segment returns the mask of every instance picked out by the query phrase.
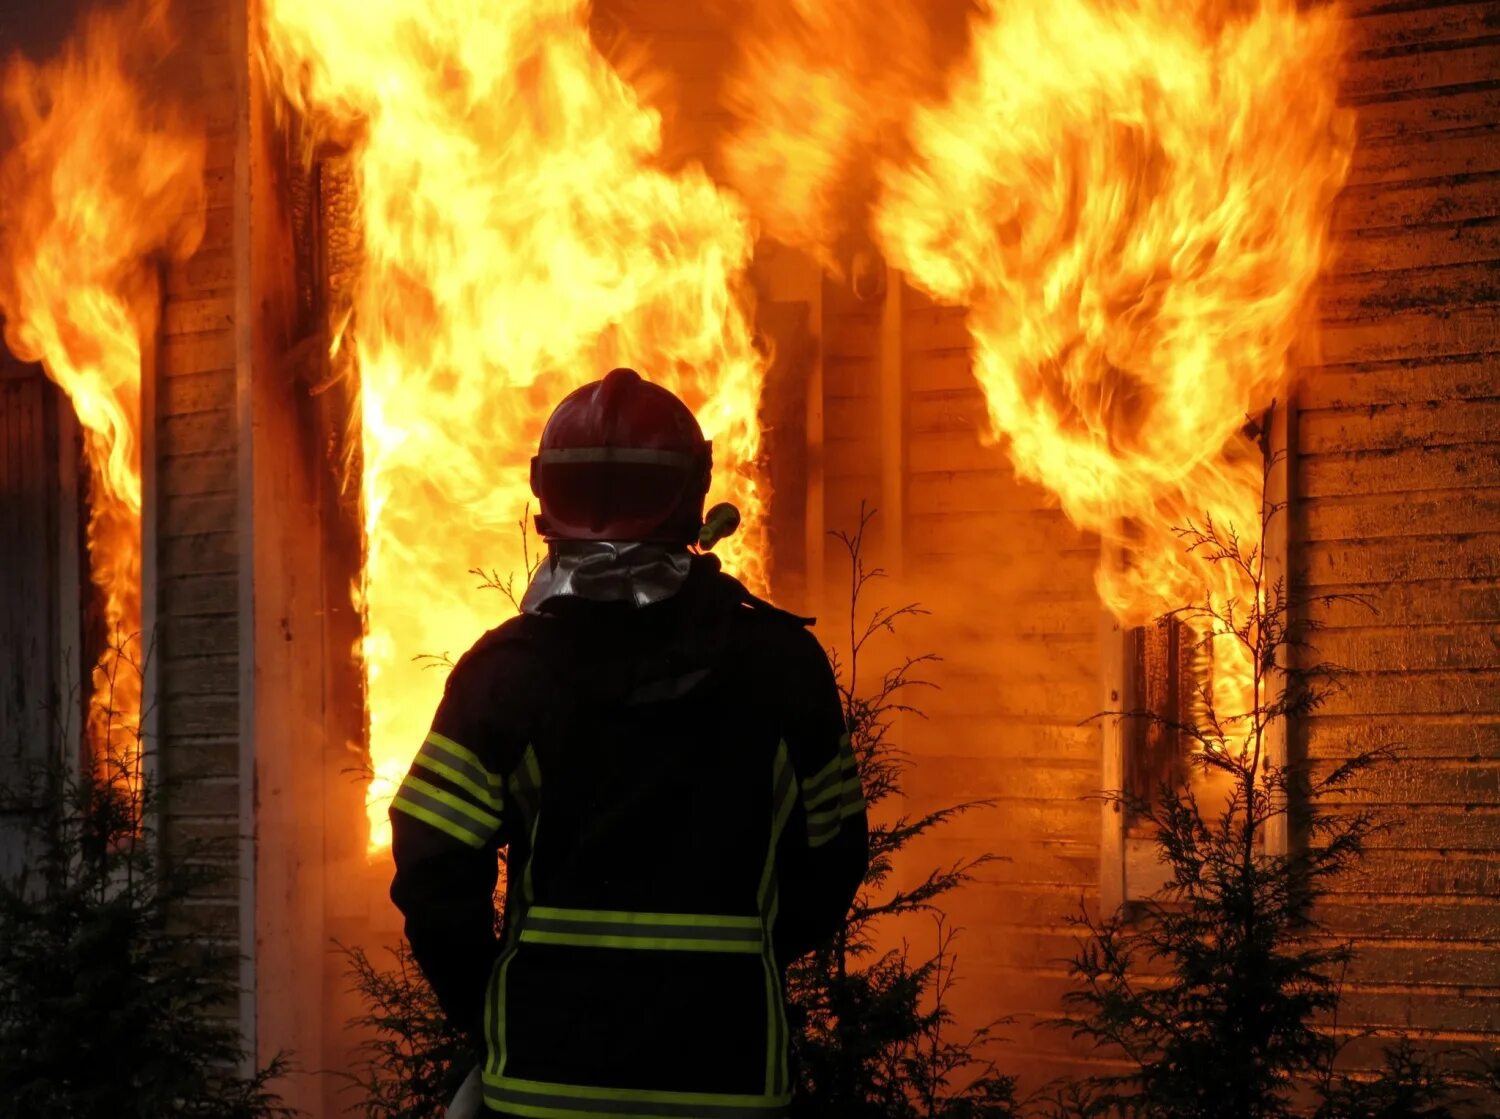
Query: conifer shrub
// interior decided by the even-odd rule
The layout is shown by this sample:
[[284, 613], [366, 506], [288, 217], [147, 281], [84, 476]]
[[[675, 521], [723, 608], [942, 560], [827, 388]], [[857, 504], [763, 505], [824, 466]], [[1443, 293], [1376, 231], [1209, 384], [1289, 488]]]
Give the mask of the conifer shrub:
[[[891, 735], [899, 715], [922, 716], [915, 695], [932, 685], [922, 673], [939, 659], [931, 654], [903, 657], [869, 684], [861, 674], [861, 659], [871, 652], [871, 642], [895, 634], [901, 622], [926, 613], [919, 605], [868, 606], [871, 584], [884, 577], [884, 570], [866, 565], [867, 531], [875, 513], [862, 506], [855, 530], [835, 533], [849, 559], [847, 652], [833, 659], [870, 817], [870, 866], [853, 906], [832, 940], [789, 967], [787, 991], [796, 1079], [793, 1115], [847, 1119], [1002, 1119], [1016, 1114], [1015, 1080], [1000, 1072], [989, 1055], [997, 1021], [956, 1037], [948, 997], [956, 980], [954, 942], [956, 935], [939, 905], [945, 895], [973, 881], [981, 867], [996, 858], [990, 854], [929, 869], [911, 885], [893, 885], [896, 858], [908, 844], [958, 816], [988, 806], [986, 800], [963, 802], [921, 814], [891, 813], [911, 761]], [[877, 950], [881, 923], [925, 913], [933, 917], [935, 941], [931, 955], [914, 955], [909, 948]]]
[[[239, 956], [226, 930], [195, 903], [233, 880], [223, 849], [179, 836], [164, 850], [157, 821], [177, 789], [149, 775], [152, 744], [142, 739], [135, 716], [113, 710], [113, 678], [106, 689], [102, 726], [129, 725], [106, 746], [96, 766], [68, 762], [82, 753], [79, 736], [60, 715], [36, 769], [7, 775], [0, 801], [13, 840], [24, 842], [24, 861], [0, 878], [0, 1109], [19, 1119], [259, 1119], [290, 1116], [272, 1086], [289, 1068], [284, 1054], [249, 1074], [237, 1014]], [[142, 673], [135, 642], [121, 640], [108, 671]]]
[[389, 951], [389, 965], [381, 966], [360, 947], [339, 946], [348, 964], [354, 990], [359, 994], [364, 1008], [351, 1024], [363, 1036], [357, 1068], [345, 1075], [354, 1094], [352, 1109], [368, 1119], [442, 1119], [448, 1104], [479, 1057], [468, 1037], [451, 1025], [413, 959], [405, 938]]
[[[1045, 1095], [1047, 1113], [1072, 1119], [1292, 1119], [1448, 1119], [1458, 1096], [1452, 1074], [1403, 1043], [1388, 1051], [1386, 1068], [1374, 1079], [1351, 1077], [1336, 1067], [1344, 1041], [1333, 1028], [1354, 946], [1334, 936], [1318, 912], [1338, 877], [1356, 864], [1382, 822], [1372, 809], [1357, 807], [1362, 782], [1374, 768], [1394, 761], [1393, 747], [1349, 748], [1320, 773], [1304, 759], [1272, 757], [1271, 737], [1320, 707], [1338, 687], [1342, 669], [1319, 658], [1313, 643], [1322, 610], [1338, 599], [1366, 602], [1360, 596], [1300, 593], [1269, 573], [1261, 545], [1243, 541], [1233, 529], [1207, 520], [1178, 531], [1185, 547], [1237, 571], [1245, 599], [1207, 603], [1177, 612], [1203, 642], [1238, 645], [1252, 672], [1250, 702], [1241, 710], [1221, 710], [1209, 685], [1200, 690], [1201, 717], [1186, 722], [1150, 710], [1106, 713], [1161, 724], [1191, 743], [1191, 769], [1211, 780], [1164, 782], [1149, 799], [1110, 791], [1105, 798], [1144, 821], [1169, 880], [1155, 895], [1096, 918], [1085, 911], [1076, 920], [1082, 941], [1068, 968], [1072, 983], [1056, 1025], [1092, 1042], [1121, 1068], [1053, 1086]], [[1258, 542], [1284, 506], [1264, 499]], [[1267, 834], [1280, 822], [1289, 837], [1282, 851], [1267, 843]]]

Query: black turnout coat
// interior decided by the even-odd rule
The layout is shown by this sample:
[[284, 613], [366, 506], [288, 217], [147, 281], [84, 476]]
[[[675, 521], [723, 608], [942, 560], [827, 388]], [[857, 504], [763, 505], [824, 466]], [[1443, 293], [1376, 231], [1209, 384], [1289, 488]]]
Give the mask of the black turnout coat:
[[[768, 606], [702, 556], [675, 597], [648, 607], [560, 598], [542, 615], [521, 615], [485, 635], [454, 667], [428, 737], [393, 802], [394, 901], [404, 914], [412, 951], [447, 1014], [481, 1046], [486, 1106], [501, 1114], [549, 1119], [625, 1115], [650, 1119], [744, 1119], [782, 1116], [789, 1102], [788, 1035], [782, 988], [785, 965], [834, 934], [869, 862], [865, 805], [831, 666], [805, 621]], [[504, 921], [496, 937], [493, 904], [500, 850], [506, 851]]]

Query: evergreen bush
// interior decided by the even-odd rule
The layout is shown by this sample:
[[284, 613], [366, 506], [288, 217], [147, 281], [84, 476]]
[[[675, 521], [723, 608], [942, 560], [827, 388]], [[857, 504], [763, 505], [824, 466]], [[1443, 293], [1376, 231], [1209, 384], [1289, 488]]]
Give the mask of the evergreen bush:
[[[917, 605], [866, 607], [870, 584], [886, 574], [865, 564], [866, 532], [875, 514], [862, 505], [855, 531], [834, 533], [850, 559], [847, 656], [833, 658], [853, 747], [871, 817], [870, 866], [858, 896], [833, 940], [789, 967], [787, 992], [797, 1081], [793, 1115], [834, 1119], [1002, 1119], [1016, 1113], [1013, 1077], [1002, 1074], [985, 1054], [999, 1020], [961, 1037], [952, 1036], [953, 1016], [946, 1000], [955, 982], [954, 932], [937, 905], [941, 897], [973, 880], [978, 869], [995, 858], [987, 855], [930, 869], [912, 886], [891, 886], [896, 857], [908, 844], [959, 815], [988, 805], [985, 801], [964, 802], [914, 816], [902, 813], [890, 818], [881, 809], [902, 794], [902, 778], [911, 762], [891, 736], [898, 715], [921, 716], [912, 693], [931, 686], [921, 672], [938, 659], [930, 654], [903, 657], [867, 688], [860, 675], [861, 657], [877, 637], [893, 635], [902, 621], [926, 613]], [[936, 943], [932, 955], [914, 960], [908, 948], [877, 951], [876, 938], [881, 921], [924, 913], [934, 916]]]
[[[166, 852], [156, 822], [174, 788], [143, 771], [151, 754], [133, 717], [113, 710], [114, 679], [107, 683], [102, 725], [117, 728], [97, 765], [70, 766], [67, 753], [81, 754], [76, 734], [59, 718], [38, 770], [8, 775], [0, 806], [27, 844], [21, 867], [0, 879], [0, 1110], [17, 1119], [259, 1119], [291, 1115], [271, 1086], [289, 1067], [281, 1054], [248, 1075], [241, 1071], [247, 1056], [234, 1008], [239, 994], [238, 953], [197, 902], [233, 878], [219, 849], [178, 836]], [[120, 641], [109, 671], [142, 672], [132, 642]]]
[[351, 1024], [365, 1037], [357, 1069], [346, 1077], [357, 1094], [353, 1108], [368, 1119], [439, 1119], [479, 1056], [466, 1036], [450, 1024], [412, 957], [404, 938], [390, 951], [391, 965], [382, 969], [360, 948], [339, 946], [349, 965], [351, 980], [365, 1007]]
[[[1200, 689], [1201, 718], [1185, 722], [1151, 710], [1108, 713], [1161, 724], [1190, 743], [1193, 770], [1216, 780], [1201, 796], [1191, 781], [1164, 782], [1149, 799], [1112, 791], [1107, 798], [1146, 823], [1169, 880], [1157, 895], [1096, 919], [1085, 911], [1077, 920], [1084, 937], [1068, 968], [1074, 987], [1064, 997], [1066, 1013], [1055, 1023], [1090, 1041], [1125, 1067], [1057, 1086], [1048, 1095], [1053, 1115], [1139, 1119], [1278, 1119], [1315, 1113], [1321, 1119], [1445, 1119], [1454, 1084], [1405, 1045], [1392, 1050], [1384, 1074], [1363, 1084], [1334, 1070], [1342, 1044], [1332, 1029], [1353, 947], [1334, 937], [1317, 911], [1336, 878], [1357, 863], [1380, 823], [1372, 811], [1353, 807], [1362, 777], [1394, 758], [1391, 748], [1356, 749], [1317, 774], [1305, 760], [1272, 758], [1270, 738], [1319, 708], [1338, 685], [1340, 667], [1317, 659], [1311, 641], [1321, 608], [1350, 595], [1300, 594], [1269, 574], [1260, 543], [1247, 544], [1231, 529], [1208, 520], [1179, 530], [1186, 548], [1236, 570], [1245, 599], [1207, 603], [1177, 613], [1204, 642], [1238, 645], [1252, 672], [1250, 699], [1244, 710], [1220, 711], [1210, 685]], [[1264, 499], [1258, 541], [1285, 507]], [[1280, 821], [1290, 838], [1282, 851], [1267, 844], [1267, 832]]]

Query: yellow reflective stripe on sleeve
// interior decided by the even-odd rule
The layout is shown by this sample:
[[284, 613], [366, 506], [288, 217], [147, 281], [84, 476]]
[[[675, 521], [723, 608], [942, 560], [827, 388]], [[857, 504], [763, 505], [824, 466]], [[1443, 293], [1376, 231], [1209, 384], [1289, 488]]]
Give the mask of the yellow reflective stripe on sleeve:
[[863, 800], [861, 782], [857, 774], [844, 783], [835, 787], [822, 797], [818, 805], [806, 805], [809, 820], [840, 811], [850, 803]]
[[472, 821], [474, 826], [486, 836], [499, 828], [500, 820], [498, 815], [431, 784], [409, 773], [402, 783], [400, 791], [404, 793], [414, 791], [424, 794], [425, 798], [447, 805]]
[[827, 806], [830, 801], [836, 801], [845, 795], [845, 791], [852, 781], [857, 785], [859, 779], [858, 764], [853, 752], [849, 735], [840, 736], [835, 756], [817, 773], [802, 783], [802, 798], [805, 810], [811, 813]]
[[501, 778], [489, 773], [477, 756], [453, 740], [436, 732], [430, 732], [416, 760], [418, 764], [436, 772], [473, 794], [481, 804], [496, 812], [501, 809]]
[[679, 1092], [543, 1082], [485, 1072], [484, 1083], [486, 1104], [505, 1112], [548, 1119], [781, 1119], [791, 1099], [787, 1096]]
[[483, 847], [489, 836], [477, 833], [467, 818], [455, 812], [445, 804], [428, 800], [420, 791], [402, 788], [393, 798], [392, 811], [400, 811], [437, 829], [466, 846], [477, 848]]
[[857, 798], [819, 816], [818, 820], [809, 819], [808, 834], [809, 846], [813, 848], [821, 847], [839, 834], [845, 821], [861, 814], [867, 807], [862, 795]]
[[841, 751], [815, 774], [802, 782], [802, 794], [805, 802], [812, 803], [820, 799], [828, 789], [834, 786], [844, 767], [844, 758]]
[[819, 776], [823, 785], [811, 794], [804, 788], [804, 807], [806, 814], [809, 847], [817, 848], [831, 841], [840, 831], [844, 821], [860, 814], [866, 807], [857, 760], [853, 752], [850, 739], [847, 734], [840, 738], [837, 773], [828, 777]]

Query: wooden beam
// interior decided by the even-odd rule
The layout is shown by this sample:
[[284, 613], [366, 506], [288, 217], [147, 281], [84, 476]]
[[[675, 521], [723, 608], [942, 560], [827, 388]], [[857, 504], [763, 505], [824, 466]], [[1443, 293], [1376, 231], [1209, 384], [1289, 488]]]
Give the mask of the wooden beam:
[[[138, 744], [142, 751], [138, 770], [144, 787], [156, 785], [165, 772], [160, 731], [161, 725], [160, 607], [159, 548], [160, 526], [158, 472], [158, 408], [159, 326], [165, 314], [164, 277], [158, 272], [161, 290], [151, 328], [143, 332], [141, 350], [138, 453], [141, 480], [140, 549], [140, 607], [138, 655], [141, 659], [141, 693]], [[154, 836], [159, 856], [170, 841], [159, 802], [144, 812], [142, 824], [147, 833]]]
[[[59, 389], [57, 396], [57, 620], [58, 630], [56, 678], [60, 703], [69, 704], [80, 720], [85, 718], [89, 684], [84, 670], [82, 609], [85, 572], [82, 560], [84, 550], [79, 470], [82, 452], [78, 420], [71, 404]], [[73, 740], [77, 748], [67, 750], [67, 774], [76, 780], [81, 774], [86, 749], [81, 724], [75, 728], [69, 719], [64, 731], [79, 731]], [[73, 697], [72, 689], [77, 687], [79, 694]]]
[[826, 281], [820, 269], [814, 264], [815, 275], [810, 291], [809, 328], [813, 335], [805, 400], [806, 414], [805, 566], [806, 578], [804, 611], [810, 616], [821, 617], [826, 593], [826, 486], [823, 286]]
[[[1100, 809], [1100, 863], [1099, 868], [1101, 917], [1107, 917], [1118, 911], [1126, 899], [1124, 812], [1120, 804], [1104, 799]], [[1127, 690], [1126, 630], [1108, 609], [1101, 609], [1099, 617], [1099, 653], [1102, 711], [1120, 711], [1126, 702]], [[1117, 717], [1101, 719], [1102, 782], [1104, 794], [1122, 792], [1124, 784], [1124, 720]], [[1101, 562], [1116, 566], [1123, 565], [1124, 557], [1119, 545], [1102, 544]]]
[[234, 344], [236, 378], [235, 423], [237, 438], [237, 536], [239, 561], [237, 573], [239, 742], [238, 775], [239, 874], [238, 925], [240, 959], [240, 1027], [245, 1053], [239, 1073], [251, 1076], [261, 1063], [258, 1042], [257, 935], [256, 754], [255, 746], [256, 648], [254, 564], [253, 441], [252, 385], [255, 311], [254, 293], [250, 290], [252, 190], [250, 164], [251, 140], [251, 0], [227, 0], [235, 95], [235, 152], [233, 178]]
[[[1271, 409], [1267, 448], [1272, 464], [1268, 474], [1264, 501], [1269, 505], [1282, 504], [1286, 507], [1269, 521], [1262, 544], [1264, 559], [1263, 570], [1267, 593], [1279, 579], [1290, 581], [1290, 523], [1293, 488], [1290, 482], [1295, 434], [1294, 416], [1295, 398], [1288, 392], [1287, 399], [1276, 401]], [[1284, 720], [1279, 720], [1266, 728], [1264, 742], [1266, 761], [1273, 766], [1285, 766], [1289, 759], [1289, 728]], [[1290, 840], [1287, 817], [1279, 815], [1268, 822], [1265, 835], [1267, 853], [1272, 854], [1287, 854]], [[1277, 703], [1285, 693], [1286, 680], [1282, 673], [1273, 669], [1267, 678], [1265, 703]]]
[[[141, 606], [139, 652], [143, 659], [140, 740], [145, 752], [141, 760], [141, 774], [144, 781], [154, 783], [161, 774], [160, 729], [160, 659], [158, 655], [159, 581], [158, 545], [160, 516], [157, 459], [158, 413], [157, 409], [159, 333], [157, 327], [166, 300], [158, 300], [158, 319], [142, 338], [139, 405], [141, 493], [140, 544], [141, 548], [140, 587]], [[158, 821], [150, 821], [157, 837], [165, 835]]]
[[879, 526], [883, 546], [882, 564], [893, 579], [901, 578], [904, 565], [906, 458], [906, 406], [904, 386], [903, 276], [895, 269], [887, 267], [885, 292], [880, 321], [880, 340], [879, 387], [881, 504]]

